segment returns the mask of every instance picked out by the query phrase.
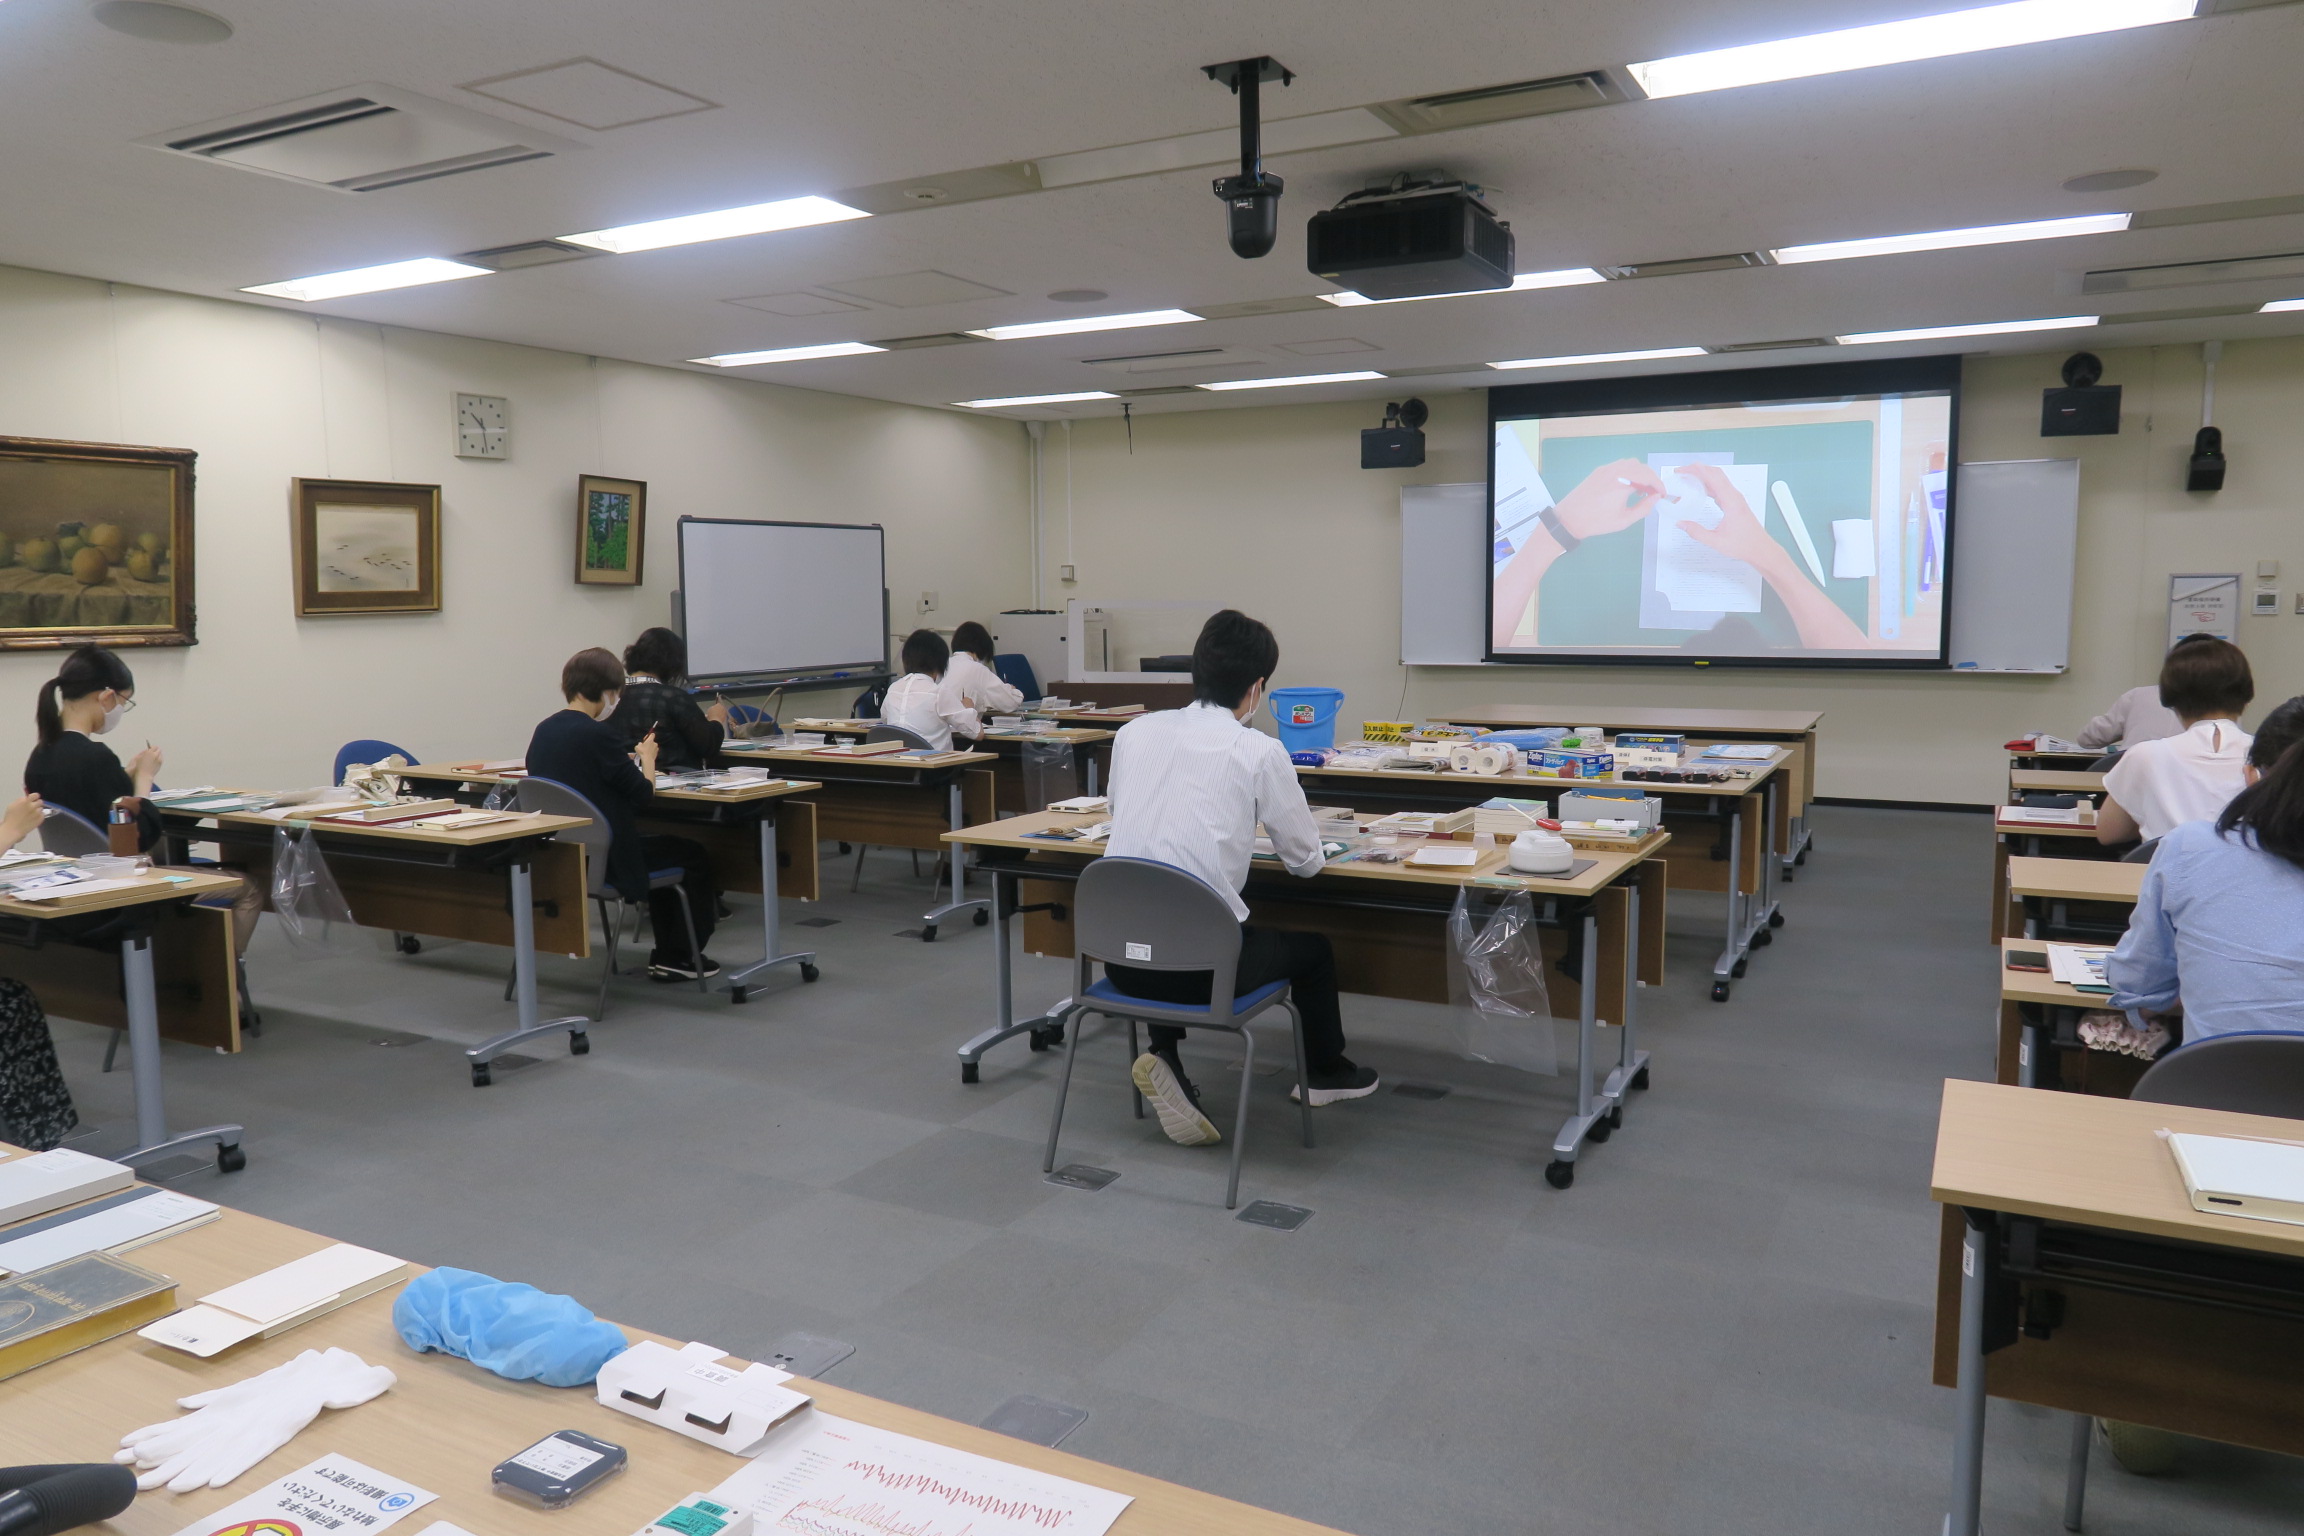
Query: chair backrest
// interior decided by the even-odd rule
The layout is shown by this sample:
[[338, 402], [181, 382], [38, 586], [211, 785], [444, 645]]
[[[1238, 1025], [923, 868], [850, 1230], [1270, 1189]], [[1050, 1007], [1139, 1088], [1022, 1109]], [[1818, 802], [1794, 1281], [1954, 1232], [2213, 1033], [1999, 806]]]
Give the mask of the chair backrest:
[[864, 737], [866, 744], [900, 740], [908, 749], [919, 751], [932, 751], [936, 750], [931, 742], [919, 734], [903, 727], [885, 724], [873, 726]]
[[2121, 754], [2121, 749], [2115, 748], [2090, 763], [2085, 771], [2097, 773], [2107, 773], [2117, 762]]
[[346, 767], [355, 763], [374, 765], [395, 754], [400, 756], [412, 766], [420, 761], [412, 754], [388, 742], [375, 739], [359, 739], [347, 743], [337, 752], [330, 782], [332, 786], [341, 784]]
[[730, 722], [735, 725], [774, 724], [774, 717], [762, 708], [755, 705], [738, 703], [729, 705]]
[[2120, 862], [2147, 864], [2151, 862], [2154, 853], [2161, 839], [2155, 838], [2145, 841], [2120, 855]]
[[886, 682], [872, 686], [858, 695], [852, 704], [850, 714], [851, 719], [876, 719], [880, 717], [887, 686]]
[[1185, 870], [1153, 860], [1105, 856], [1083, 870], [1077, 888], [1073, 915], [1075, 952], [1081, 959], [1153, 970], [1213, 971], [1211, 1022], [1221, 1023], [1230, 1018], [1242, 938], [1240, 924], [1219, 893]]
[[2161, 1057], [2145, 1072], [2130, 1093], [2135, 1100], [2304, 1120], [2304, 1033], [2247, 1033], [2215, 1036], [2183, 1046]]
[[1036, 700], [1042, 696], [1040, 686], [1028, 657], [1021, 653], [997, 653], [993, 658], [992, 669], [1002, 681], [1019, 690], [1026, 700]]
[[558, 781], [531, 776], [517, 782], [517, 806], [522, 811], [589, 818], [588, 826], [561, 831], [557, 836], [587, 848], [588, 894], [596, 896], [615, 894], [609, 882], [609, 857], [613, 834], [605, 817], [585, 795]]
[[108, 830], [97, 826], [75, 811], [60, 805], [48, 805], [41, 829], [42, 846], [47, 852], [71, 858], [110, 854]]

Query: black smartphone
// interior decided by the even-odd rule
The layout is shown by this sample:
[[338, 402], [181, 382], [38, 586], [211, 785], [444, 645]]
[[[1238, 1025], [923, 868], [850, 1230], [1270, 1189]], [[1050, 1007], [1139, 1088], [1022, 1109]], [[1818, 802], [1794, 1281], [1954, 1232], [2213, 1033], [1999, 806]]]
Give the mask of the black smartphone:
[[2033, 972], [2049, 972], [2051, 968], [2047, 953], [2043, 951], [2009, 950], [2007, 957], [2008, 969]]

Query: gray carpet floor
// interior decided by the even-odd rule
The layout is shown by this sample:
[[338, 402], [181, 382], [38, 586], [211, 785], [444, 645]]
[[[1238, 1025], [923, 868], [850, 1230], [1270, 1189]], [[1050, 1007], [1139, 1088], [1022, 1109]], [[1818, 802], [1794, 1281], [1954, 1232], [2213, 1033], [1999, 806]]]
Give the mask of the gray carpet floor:
[[[1926, 1196], [1936, 1103], [1945, 1076], [1988, 1076], [1996, 993], [1984, 925], [1991, 835], [1982, 816], [1823, 807], [1814, 858], [1782, 892], [1789, 923], [1724, 1005], [1706, 997], [1720, 898], [1674, 899], [1666, 984], [1642, 994], [1655, 1083], [1564, 1193], [1543, 1183], [1548, 1140], [1571, 1101], [1567, 1080], [1479, 1066], [1453, 1056], [1436, 1010], [1347, 996], [1354, 1055], [1387, 1077], [1450, 1086], [1444, 1099], [1385, 1094], [1321, 1112], [1318, 1148], [1298, 1146], [1282, 1070], [1257, 1078], [1243, 1194], [1312, 1208], [1299, 1231], [1251, 1228], [1222, 1210], [1222, 1153], [1174, 1146], [1128, 1114], [1123, 1043], [1097, 1028], [1084, 1039], [1065, 1155], [1121, 1174], [1096, 1193], [1046, 1184], [1038, 1171], [1057, 1058], [1008, 1044], [964, 1087], [951, 1050], [990, 1017], [988, 933], [961, 925], [932, 945], [901, 936], [929, 902], [903, 853], [874, 854], [862, 892], [787, 913], [837, 921], [786, 932], [821, 950], [821, 983], [784, 973], [744, 1005], [623, 981], [582, 1059], [545, 1040], [487, 1090], [470, 1089], [458, 1049], [504, 1026], [503, 951], [454, 944], [298, 962], [267, 928], [250, 960], [266, 1031], [241, 1057], [168, 1048], [172, 1119], [247, 1123], [244, 1173], [191, 1172], [175, 1187], [352, 1241], [569, 1292], [604, 1315], [752, 1356], [794, 1329], [854, 1344], [829, 1381], [972, 1422], [1021, 1392], [1089, 1410], [1064, 1448], [1369, 1536], [1604, 1530], [1634, 1536], [1936, 1531], [1949, 1478], [1950, 1394], [1928, 1380], [1938, 1212]], [[2295, 1531], [2304, 1502], [2304, 1462], [2200, 1444], [2180, 1476], [2144, 1481], [2098, 1463], [2087, 1528], [2096, 1536]], [[1991, 1409], [1986, 1523], [1998, 1533], [2059, 1531], [2064, 1417], [1999, 1403]], [[96, 1152], [130, 1139], [127, 1073], [97, 1074], [104, 1033], [60, 1022], [57, 1037]], [[546, 961], [546, 1007], [589, 1008], [592, 965]], [[757, 907], [746, 902], [713, 947], [726, 960], [758, 954]], [[1018, 998], [1035, 1005], [1065, 990], [1062, 963], [1022, 961]], [[1219, 1107], [1232, 1103], [1222, 1043], [1189, 1054]]]

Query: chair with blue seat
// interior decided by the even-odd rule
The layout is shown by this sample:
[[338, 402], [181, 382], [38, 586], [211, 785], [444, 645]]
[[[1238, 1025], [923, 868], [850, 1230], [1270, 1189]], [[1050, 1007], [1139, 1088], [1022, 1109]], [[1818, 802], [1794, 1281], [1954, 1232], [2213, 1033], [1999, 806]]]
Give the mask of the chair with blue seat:
[[[588, 825], [556, 834], [561, 839], [578, 843], [586, 849], [587, 895], [598, 907], [607, 941], [606, 962], [602, 972], [595, 1018], [605, 1020], [610, 978], [622, 974], [618, 962], [622, 914], [643, 904], [626, 899], [609, 880], [609, 861], [613, 835], [607, 819], [587, 797], [561, 782], [532, 776], [519, 781], [516, 804], [521, 811], [585, 818]], [[648, 892], [670, 889], [678, 896], [692, 956], [701, 957], [688, 895], [683, 886], [684, 867], [648, 871]], [[709, 991], [707, 979], [700, 973], [695, 982], [700, 993]]]
[[78, 813], [62, 805], [48, 804], [40, 830], [43, 850], [67, 858], [109, 855], [110, 851], [109, 833]]
[[998, 653], [993, 658], [992, 669], [1000, 680], [1019, 690], [1026, 702], [1042, 698], [1040, 686], [1028, 657], [1021, 653]]
[[728, 735], [733, 736], [754, 737], [774, 733], [777, 723], [775, 717], [760, 706], [739, 703], [728, 705]]
[[[1137, 1023], [1231, 1032], [1241, 1037], [1243, 1052], [1225, 1208], [1236, 1209], [1255, 1050], [1250, 1022], [1274, 1007], [1285, 1009], [1291, 1022], [1299, 1085], [1309, 1082], [1302, 1025], [1285, 980], [1269, 983], [1245, 995], [1234, 995], [1243, 930], [1218, 892], [1181, 868], [1151, 860], [1106, 856], [1088, 866], [1079, 878], [1072, 912], [1078, 969], [1073, 1000], [1057, 1021], [1058, 1029], [1070, 1024], [1065, 1063], [1049, 1134], [1043, 1170], [1053, 1172], [1079, 1038], [1078, 1017], [1092, 1012], [1127, 1021], [1130, 1063], [1137, 1059]], [[1130, 996], [1107, 978], [1091, 980], [1097, 962], [1150, 970], [1208, 972], [1212, 974], [1211, 1001], [1203, 1005], [1170, 1003]], [[1309, 1094], [1301, 1095], [1303, 1145], [1314, 1145]], [[1146, 1107], [1131, 1083], [1135, 1115], [1142, 1119]]]
[[883, 682], [866, 689], [851, 702], [850, 719], [863, 720], [880, 718], [888, 684]]
[[359, 739], [344, 744], [336, 754], [330, 785], [342, 785], [345, 770], [352, 764], [375, 765], [394, 755], [398, 755], [412, 767], [420, 761], [413, 754], [388, 742], [376, 739]]

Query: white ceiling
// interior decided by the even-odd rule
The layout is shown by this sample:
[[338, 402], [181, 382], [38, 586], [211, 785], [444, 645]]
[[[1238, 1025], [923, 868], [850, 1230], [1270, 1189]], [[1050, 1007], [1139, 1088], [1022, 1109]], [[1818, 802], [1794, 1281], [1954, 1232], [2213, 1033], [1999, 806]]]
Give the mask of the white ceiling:
[[[1415, 6], [1306, 0], [1081, 7], [1076, 0], [681, 0], [653, 6], [583, 0], [208, 1], [237, 35], [204, 47], [134, 40], [95, 23], [85, 0], [0, 3], [0, 262], [234, 299], [244, 285], [798, 195], [904, 180], [1230, 126], [1234, 103], [1198, 66], [1266, 51], [1298, 72], [1293, 88], [1266, 90], [1267, 117], [1294, 116], [1954, 8], [1960, 0], [1617, 0], [1426, 0]], [[1374, 176], [1436, 168], [1486, 184], [1516, 231], [1521, 271], [1640, 261], [2103, 211], [2164, 209], [2304, 194], [2304, 115], [2295, 110], [2304, 7], [2290, 5], [2017, 49], [1272, 158], [1288, 181], [1279, 247], [1257, 262], [1230, 255], [1206, 168], [1072, 187], [291, 308], [656, 363], [726, 352], [953, 331], [1075, 315], [1298, 298], [1331, 289], [1303, 268], [1303, 221]], [[2077, 292], [2083, 269], [2304, 250], [2304, 215], [2210, 222], [2056, 241], [880, 354], [743, 369], [742, 376], [913, 403], [1368, 368], [1415, 377], [1354, 385], [1142, 398], [1138, 409], [1203, 409], [1576, 376], [1485, 371], [1486, 360], [1749, 341], [2038, 316], [2247, 306], [2304, 292], [2304, 281], [2230, 283], [2094, 300]], [[355, 196], [203, 163], [136, 143], [169, 130], [365, 82], [411, 90], [577, 146], [552, 158]], [[719, 106], [598, 132], [462, 88], [584, 56]], [[2297, 333], [2304, 314], [2170, 319], [2004, 342], [2009, 351]], [[1084, 360], [1189, 347], [1225, 349], [1212, 368], [1124, 374]], [[2068, 177], [2130, 165], [2161, 173], [2134, 190], [2079, 196], [2059, 188]], [[911, 299], [924, 271], [1007, 294], [898, 306], [854, 294]], [[796, 315], [760, 308], [759, 296], [842, 297], [859, 308]], [[1833, 353], [1797, 351], [1695, 361], [1696, 367], [1810, 361]], [[1841, 351], [1844, 356], [1991, 348], [1990, 340]], [[1110, 294], [1093, 306], [1052, 302], [1045, 294], [1084, 287]], [[1110, 414], [1116, 401], [1030, 412]]]

